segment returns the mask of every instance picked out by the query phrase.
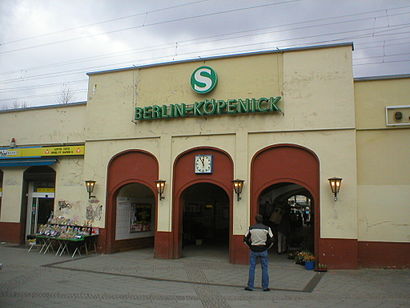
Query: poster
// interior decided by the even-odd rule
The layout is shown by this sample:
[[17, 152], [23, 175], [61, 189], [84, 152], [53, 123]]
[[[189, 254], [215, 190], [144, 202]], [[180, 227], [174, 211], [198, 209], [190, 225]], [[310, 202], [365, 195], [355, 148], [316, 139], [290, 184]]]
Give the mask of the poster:
[[151, 231], [151, 207], [153, 207], [149, 204], [143, 204], [131, 203], [130, 212], [130, 233], [143, 232], [147, 231]]

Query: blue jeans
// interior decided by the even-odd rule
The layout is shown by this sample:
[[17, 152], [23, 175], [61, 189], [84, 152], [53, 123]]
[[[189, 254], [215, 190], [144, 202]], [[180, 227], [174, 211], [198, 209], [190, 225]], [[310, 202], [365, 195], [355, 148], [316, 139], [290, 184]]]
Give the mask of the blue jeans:
[[262, 252], [255, 252], [251, 251], [250, 254], [250, 261], [249, 272], [248, 287], [252, 289], [254, 289], [254, 285], [255, 271], [256, 263], [258, 256], [260, 259], [262, 271], [262, 288], [265, 289], [269, 287], [269, 283], [268, 262], [268, 251], [266, 250]]

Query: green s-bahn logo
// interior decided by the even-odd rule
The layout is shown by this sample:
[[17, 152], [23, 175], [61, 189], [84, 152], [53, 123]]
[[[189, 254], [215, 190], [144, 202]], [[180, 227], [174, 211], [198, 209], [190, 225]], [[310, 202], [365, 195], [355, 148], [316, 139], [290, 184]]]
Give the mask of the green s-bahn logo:
[[190, 79], [192, 89], [196, 92], [200, 94], [205, 94], [210, 92], [216, 87], [218, 80], [216, 72], [210, 67], [208, 66], [201, 66], [194, 71], [191, 76], [191, 81]]

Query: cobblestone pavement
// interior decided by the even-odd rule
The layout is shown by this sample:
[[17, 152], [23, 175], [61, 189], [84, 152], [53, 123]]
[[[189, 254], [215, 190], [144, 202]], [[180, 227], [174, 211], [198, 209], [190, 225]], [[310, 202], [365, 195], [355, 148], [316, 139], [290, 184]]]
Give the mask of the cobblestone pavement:
[[0, 263], [4, 264], [0, 272], [0, 307], [20, 308], [29, 307], [77, 307], [120, 307], [207, 307], [313, 307], [410, 307], [410, 270], [367, 269], [355, 270], [336, 270], [325, 273], [316, 273], [305, 269], [280, 256], [272, 256], [270, 266], [271, 292], [262, 292], [260, 288], [250, 293], [243, 290], [247, 277], [248, 267], [243, 265], [233, 265], [228, 263], [225, 255], [201, 250], [188, 252], [187, 257], [175, 260], [153, 259], [151, 250], [141, 250], [105, 255], [93, 255], [85, 257], [57, 257], [50, 253], [43, 255], [34, 250], [29, 253], [25, 248], [0, 245]]

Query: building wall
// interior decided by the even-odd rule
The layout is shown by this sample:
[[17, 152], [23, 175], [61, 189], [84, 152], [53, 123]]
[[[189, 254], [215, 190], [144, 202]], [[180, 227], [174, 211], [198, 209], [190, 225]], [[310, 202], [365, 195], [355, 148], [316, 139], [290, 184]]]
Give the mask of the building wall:
[[[84, 166], [84, 178], [91, 179], [96, 181], [95, 187], [93, 193], [103, 206], [101, 219], [94, 222], [94, 226], [102, 228], [106, 227], [105, 223], [106, 219], [107, 191], [107, 171], [110, 160], [119, 153], [127, 150], [138, 149], [142, 149], [154, 155], [158, 152], [158, 145], [157, 138], [148, 139], [144, 138], [140, 139], [136, 138], [137, 139], [110, 141], [111, 140], [103, 141], [86, 142], [86, 150]], [[158, 216], [159, 220], [162, 220], [162, 217]]]
[[410, 93], [410, 78], [405, 78], [385, 80], [367, 80], [355, 82], [355, 90], [357, 133], [358, 196], [359, 209], [358, 214], [359, 246], [359, 255], [360, 263], [364, 266], [377, 267], [381, 266], [406, 267], [410, 266], [409, 259], [403, 256], [408, 256], [410, 252], [410, 178], [409, 174], [410, 166], [410, 136], [409, 132], [410, 126], [392, 127], [386, 127], [385, 112], [385, 106], [392, 106], [409, 105], [408, 100]]
[[[352, 82], [352, 45], [345, 45], [261, 54], [245, 55], [143, 67], [90, 74], [88, 100], [87, 104], [7, 112], [0, 112], [0, 146], [7, 147], [11, 138], [15, 137], [18, 146], [84, 143], [86, 148], [84, 157], [61, 157], [53, 167], [56, 173], [55, 214], [84, 221], [87, 208], [101, 206], [102, 211], [92, 224], [102, 229], [99, 246], [105, 246], [104, 240], [110, 237], [113, 219], [107, 216], [107, 205], [113, 200], [107, 189], [109, 165], [116, 156], [130, 150], [139, 150], [150, 155], [158, 164], [159, 171], [158, 178], [166, 180], [164, 198], [156, 203], [156, 234], [161, 240], [154, 245], [166, 244], [173, 239], [175, 207], [180, 200], [174, 200], [173, 181], [175, 164], [182, 155], [198, 148], [217, 149], [232, 161], [233, 177], [246, 180], [240, 202], [232, 197], [232, 241], [237, 259], [243, 261], [242, 236], [251, 222], [251, 162], [261, 150], [276, 145], [286, 144], [305, 148], [317, 157], [319, 164], [319, 194], [315, 204], [319, 222], [315, 237], [320, 259], [335, 268], [354, 268], [360, 265], [405, 264], [391, 255], [389, 260], [373, 257], [384, 249], [398, 253], [408, 250], [410, 179], [408, 175], [410, 153], [408, 127], [386, 128], [384, 121], [384, 106], [406, 104], [403, 100], [410, 95], [409, 79]], [[282, 96], [278, 105], [284, 113], [270, 113], [223, 115], [140, 121], [134, 121], [135, 107], [184, 103], [189, 104], [207, 99], [229, 99]], [[24, 168], [3, 168], [3, 193], [0, 222], [13, 224], [14, 231], [19, 228]], [[189, 80], [192, 72], [201, 65], [211, 66], [218, 74], [218, 85], [211, 94], [199, 95], [191, 90]], [[328, 179], [334, 176], [343, 177], [342, 188], [336, 202], [330, 191]], [[88, 179], [95, 180], [96, 203], [90, 204], [83, 182]], [[60, 208], [59, 203], [63, 201], [71, 206]], [[15, 123], [25, 123], [15, 129]], [[169, 247], [161, 247], [165, 254]]]
[[366, 241], [409, 242], [410, 238], [410, 178], [409, 174], [410, 166], [410, 125], [399, 128], [388, 128], [385, 124], [385, 107], [395, 105], [408, 105], [407, 99], [410, 95], [410, 78], [389, 80], [365, 81], [356, 82], [355, 86], [357, 117], [357, 141], [358, 175], [359, 229], [359, 240]]
[[[73, 104], [31, 108], [20, 110], [4, 111], [0, 112], [0, 147], [8, 147], [12, 137], [16, 140], [17, 146], [27, 146], [77, 144], [84, 143], [85, 121], [85, 115], [86, 103]], [[6, 237], [1, 240], [10, 239], [19, 243], [24, 235], [24, 224], [20, 223], [24, 215], [23, 198], [24, 172], [30, 167], [3, 167], [3, 184], [2, 203], [0, 217], [0, 235]], [[84, 186], [84, 180], [82, 176], [83, 168], [83, 157], [69, 158], [60, 158], [57, 163], [52, 167], [56, 172], [55, 214], [69, 214], [65, 212], [59, 212], [57, 204], [59, 200], [64, 200], [74, 205], [70, 217], [84, 218], [82, 206], [86, 203], [87, 197]]]
[[[303, 52], [293, 52], [285, 54], [284, 67], [284, 84], [285, 114], [286, 122], [279, 130], [285, 130], [286, 133], [272, 134], [276, 140], [269, 141], [271, 144], [285, 142], [299, 144], [311, 149], [318, 157], [320, 162], [320, 238], [357, 239], [356, 215], [357, 211], [355, 150], [356, 142], [354, 134], [355, 125], [354, 120], [354, 98], [352, 78], [351, 48], [346, 46], [342, 48], [314, 50]], [[336, 203], [329, 191], [328, 178], [334, 176], [342, 177], [348, 185], [343, 185], [343, 189]]]
[[[172, 165], [179, 154], [192, 148], [206, 146], [218, 148], [229, 154], [235, 163], [235, 177], [245, 179], [245, 190], [240, 204], [235, 204], [233, 234], [243, 234], [250, 222], [249, 207], [249, 169], [252, 156], [263, 147], [292, 140], [295, 144], [305, 145], [315, 151], [323, 162], [322, 168], [323, 204], [324, 210], [322, 236], [356, 238], [355, 218], [357, 210], [355, 184], [356, 173], [355, 158], [354, 108], [351, 62], [351, 45], [338, 48], [330, 48], [230, 58], [151, 67], [124, 71], [91, 75], [89, 97], [87, 109], [87, 148], [85, 173], [91, 173], [99, 183], [106, 183], [104, 177], [108, 158], [121, 151], [134, 147], [149, 151], [159, 160], [160, 178], [166, 180], [168, 187], [172, 187]], [[174, 104], [183, 102], [188, 104], [208, 98], [218, 99], [263, 97], [282, 96], [281, 107], [285, 114], [267, 114], [203, 117], [132, 122], [133, 106], [144, 106]], [[219, 84], [211, 94], [202, 96], [190, 90], [189, 79], [191, 72], [200, 65], [210, 65], [218, 74]], [[335, 205], [328, 188], [327, 178], [338, 174], [350, 181], [350, 189], [337, 204], [346, 203], [345, 209]], [[166, 189], [165, 198], [159, 208], [158, 231], [171, 231], [172, 189]], [[333, 154], [326, 147], [336, 139], [340, 135], [339, 141], [334, 147], [341, 148], [339, 152], [345, 165], [341, 169], [339, 160], [330, 160]], [[332, 229], [333, 222], [337, 217], [338, 229]]]
[[22, 197], [23, 174], [25, 169], [21, 167], [19, 168], [14, 168], [10, 170], [3, 170], [3, 191], [1, 213], [0, 220], [3, 222], [19, 222], [20, 220]]
[[[97, 180], [96, 195], [106, 204], [104, 193], [106, 189], [106, 170], [110, 159], [119, 153], [131, 149], [145, 150], [155, 156], [159, 165], [159, 178], [166, 180], [165, 199], [158, 201], [157, 231], [165, 234], [174, 232], [173, 219], [173, 208], [179, 201], [173, 199], [173, 165], [178, 156], [193, 148], [208, 147], [220, 149], [230, 157], [234, 164], [234, 177], [246, 180], [241, 202], [233, 198], [232, 225], [232, 236], [241, 237], [252, 220], [250, 206], [250, 163], [254, 155], [263, 148], [276, 144], [291, 143], [308, 148], [320, 158], [320, 198], [316, 205], [321, 207], [320, 222], [320, 237], [327, 240], [326, 247], [334, 248], [334, 239], [347, 241], [348, 255], [343, 257], [350, 260], [343, 266], [355, 268], [357, 260], [357, 218], [355, 113], [351, 58], [351, 45], [339, 47], [214, 59], [109, 72], [90, 74], [90, 86], [87, 110], [87, 121], [85, 167], [85, 176]], [[255, 98], [272, 96], [283, 96], [279, 105], [285, 114], [263, 114], [229, 115], [144, 121], [132, 121], [135, 107], [184, 103], [189, 104], [207, 99]], [[194, 69], [202, 65], [211, 66], [218, 74], [219, 84], [211, 94], [198, 95], [190, 89], [189, 78]], [[337, 203], [332, 198], [327, 179], [333, 176], [342, 176], [346, 183]], [[331, 263], [335, 256], [322, 251]], [[169, 241], [162, 237], [161, 244]], [[233, 242], [241, 243], [234, 237]]]
[[85, 130], [85, 115], [86, 103], [81, 104], [63, 104], [44, 107], [38, 107], [18, 110], [4, 111], [0, 111], [0, 147], [8, 147], [12, 138], [15, 138], [17, 146], [38, 145], [45, 145], [83, 143]]
[[[255, 134], [250, 144], [254, 152], [251, 155], [268, 144], [297, 144], [311, 150], [318, 156], [320, 165], [320, 238], [329, 238], [357, 239], [357, 231], [356, 168], [355, 164], [351, 163], [355, 161], [355, 133], [351, 130], [339, 130], [337, 131], [323, 131], [289, 132], [277, 133]], [[333, 195], [330, 191], [328, 177], [339, 176], [343, 178], [342, 188], [337, 201], [334, 201]]]
[[88, 195], [85, 188], [83, 172], [84, 168], [84, 158], [75, 156], [76, 157], [61, 157], [57, 163], [52, 167], [55, 171], [56, 176], [55, 185], [55, 195], [54, 216], [60, 216], [74, 218], [82, 225], [86, 219], [86, 211]]

